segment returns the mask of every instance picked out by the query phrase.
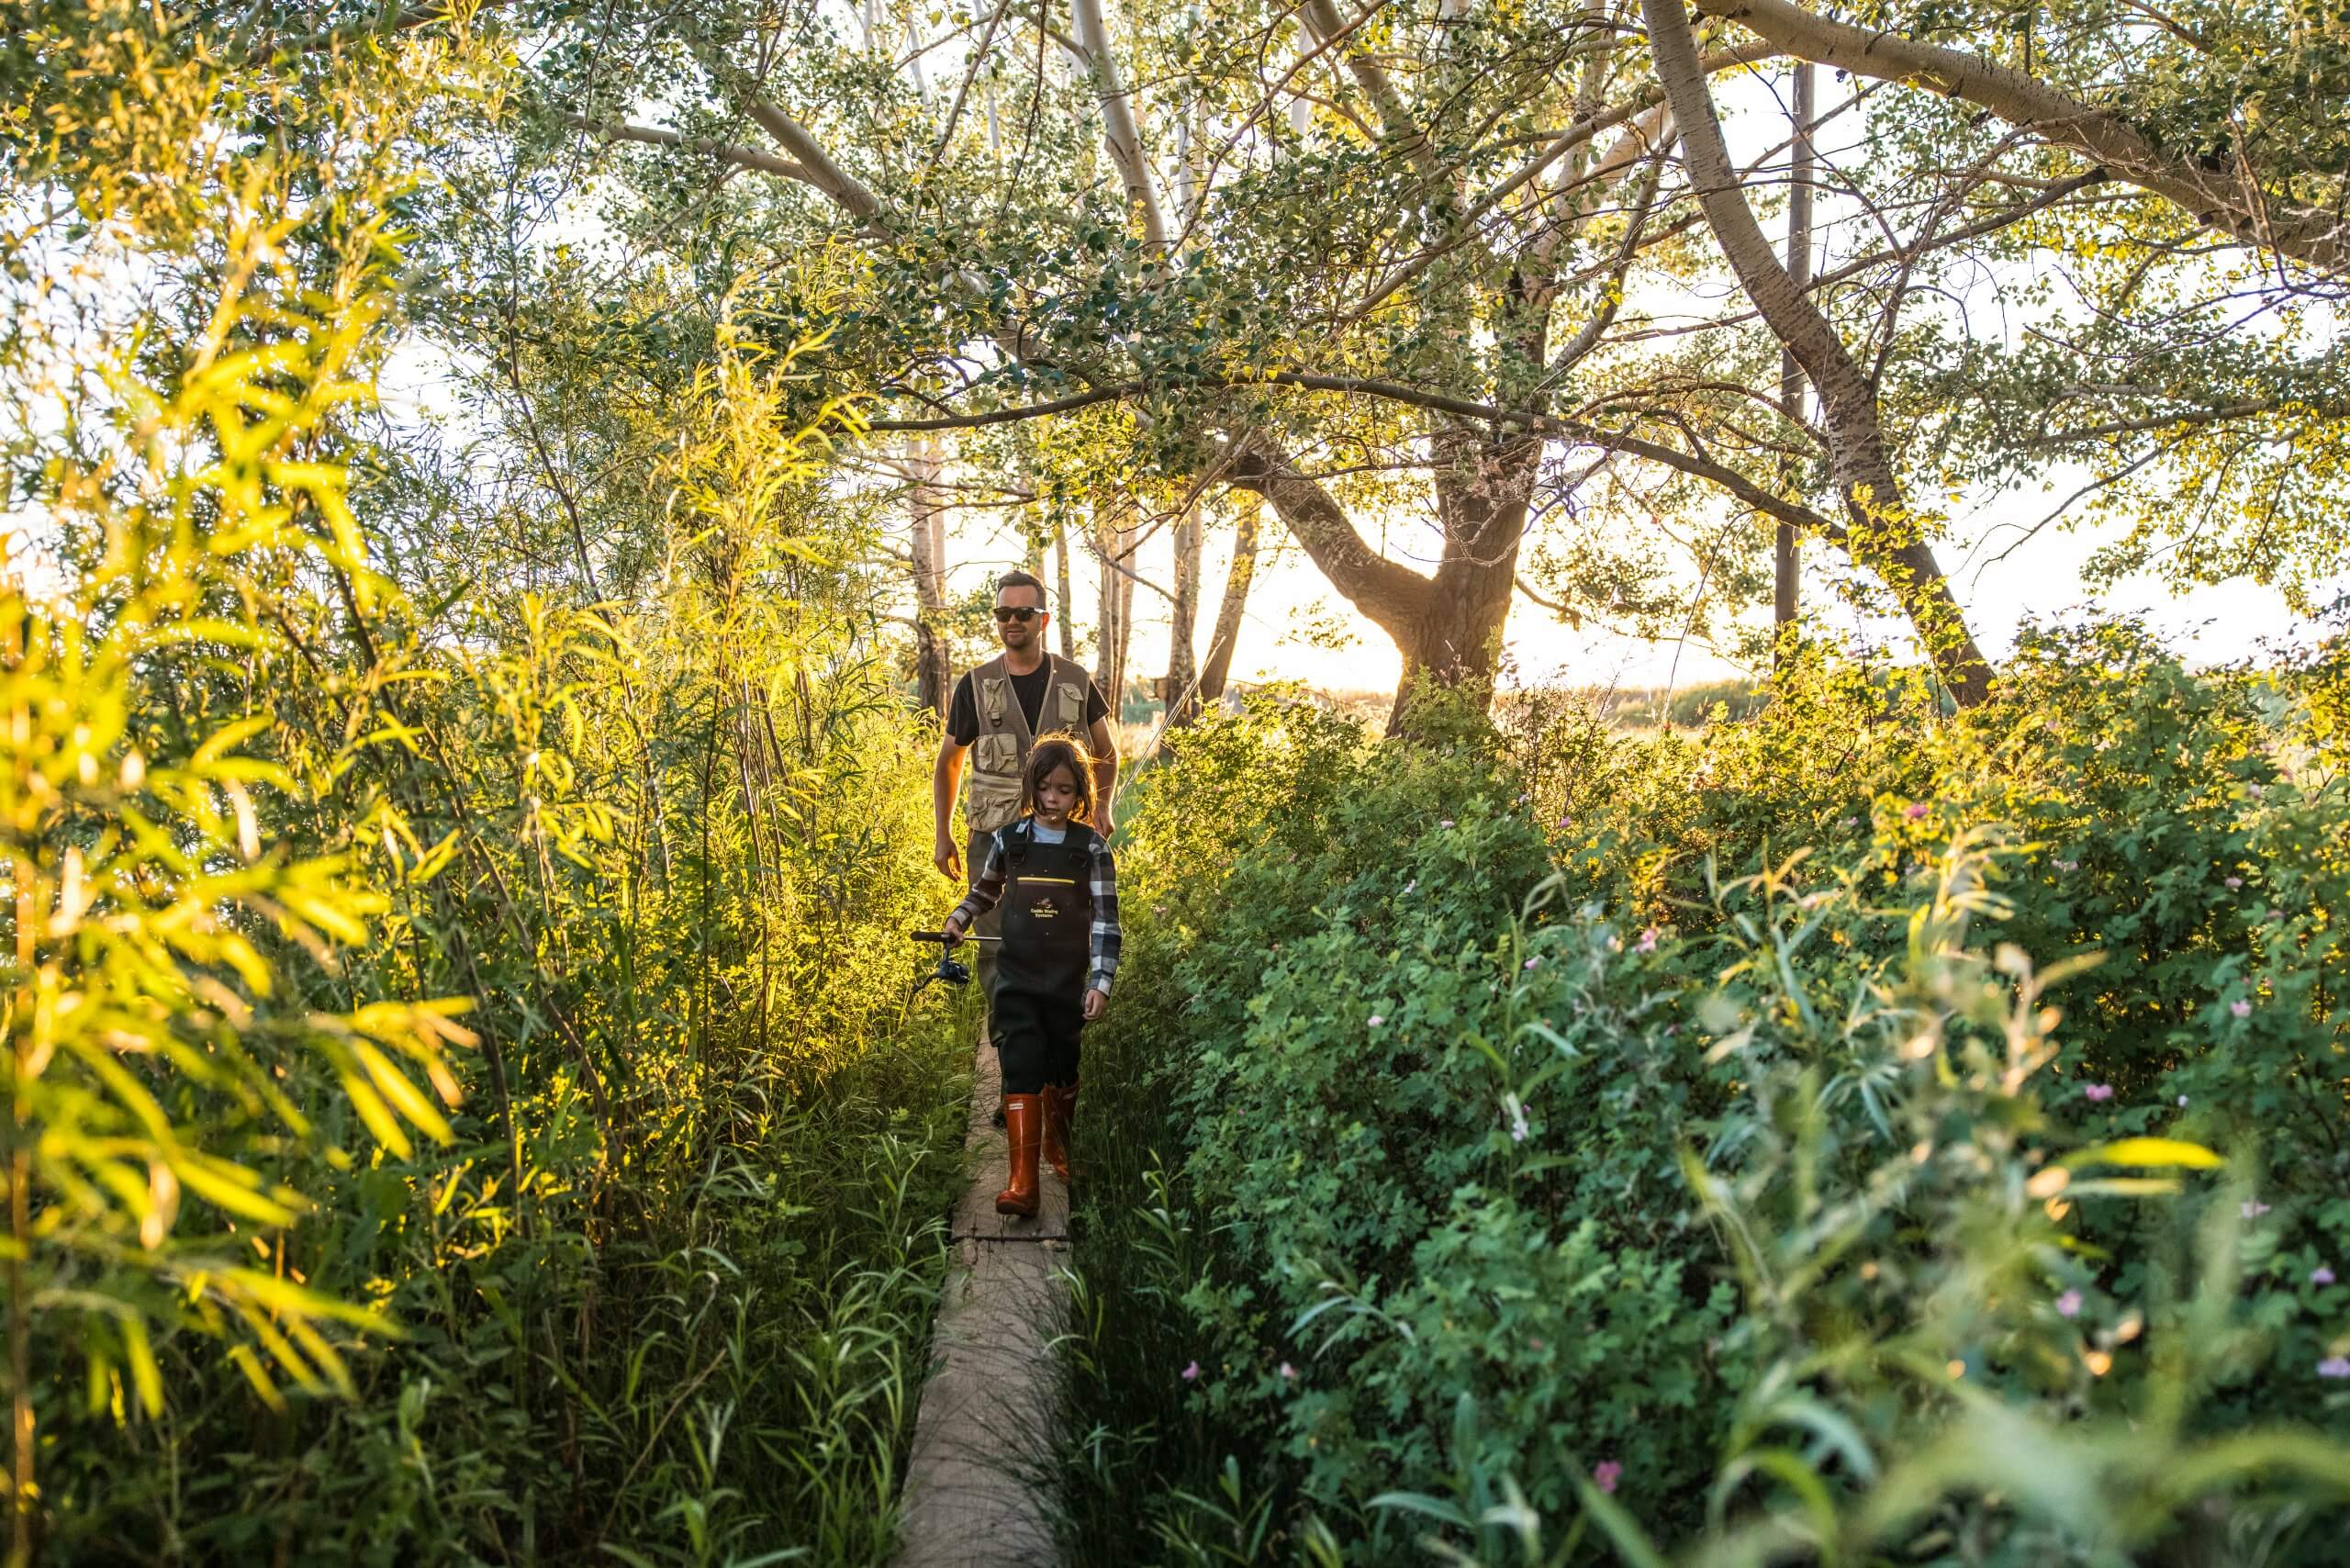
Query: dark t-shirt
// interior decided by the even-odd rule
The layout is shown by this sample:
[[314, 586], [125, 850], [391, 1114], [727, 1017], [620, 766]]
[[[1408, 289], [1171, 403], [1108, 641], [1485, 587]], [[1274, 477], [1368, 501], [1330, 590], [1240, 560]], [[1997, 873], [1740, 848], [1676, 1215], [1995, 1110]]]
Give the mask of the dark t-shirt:
[[[968, 747], [976, 741], [979, 728], [973, 676], [967, 671], [955, 688], [948, 713], [947, 733], [956, 745]], [[1027, 675], [1011, 674], [1010, 678], [1015, 699], [1033, 737], [1036, 733], [1053, 665], [1046, 659]], [[1087, 676], [1084, 722], [1087, 728], [1108, 714], [1107, 705], [1091, 678]]]

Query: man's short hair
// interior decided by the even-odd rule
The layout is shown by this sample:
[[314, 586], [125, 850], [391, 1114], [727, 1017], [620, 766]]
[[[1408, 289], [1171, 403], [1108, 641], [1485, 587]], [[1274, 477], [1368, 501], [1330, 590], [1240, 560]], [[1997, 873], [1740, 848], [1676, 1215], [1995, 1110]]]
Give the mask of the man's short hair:
[[1015, 569], [1005, 573], [995, 584], [998, 592], [1015, 588], [1028, 588], [1036, 590], [1040, 607], [1048, 607], [1049, 599], [1044, 583], [1035, 576], [1024, 570]]

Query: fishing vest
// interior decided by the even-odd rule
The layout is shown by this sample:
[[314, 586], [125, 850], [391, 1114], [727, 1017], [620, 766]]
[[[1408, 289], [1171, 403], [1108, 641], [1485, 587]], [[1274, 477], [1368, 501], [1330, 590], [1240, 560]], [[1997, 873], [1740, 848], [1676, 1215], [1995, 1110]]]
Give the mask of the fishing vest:
[[[970, 828], [983, 833], [1007, 825], [1021, 813], [1022, 771], [1035, 737], [1013, 692], [1011, 676], [1001, 655], [971, 673], [979, 730], [974, 744], [966, 814]], [[1046, 733], [1063, 731], [1084, 734], [1088, 676], [1075, 665], [1048, 653], [1047, 688], [1039, 712], [1039, 727]]]
[[1081, 823], [1070, 823], [1062, 844], [1038, 843], [1023, 822], [1003, 833], [1005, 883], [998, 907], [1002, 944], [998, 950], [995, 995], [1026, 994], [1076, 1005], [1085, 991], [1091, 958], [1092, 831]]

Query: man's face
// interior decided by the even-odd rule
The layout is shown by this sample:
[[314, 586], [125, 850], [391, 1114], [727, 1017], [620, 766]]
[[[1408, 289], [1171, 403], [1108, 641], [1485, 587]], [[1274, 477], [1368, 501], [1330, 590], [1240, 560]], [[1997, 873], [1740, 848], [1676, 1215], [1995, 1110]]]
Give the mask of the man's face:
[[1044, 629], [1050, 621], [1044, 608], [1039, 591], [1023, 584], [1000, 589], [995, 599], [995, 622], [1000, 641], [1006, 649], [1022, 650], [1041, 644]]

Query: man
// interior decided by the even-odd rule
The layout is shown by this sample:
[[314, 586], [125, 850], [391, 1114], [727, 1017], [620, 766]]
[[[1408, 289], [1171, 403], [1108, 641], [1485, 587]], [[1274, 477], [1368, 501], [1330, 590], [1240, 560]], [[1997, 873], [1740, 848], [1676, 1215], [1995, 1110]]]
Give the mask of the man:
[[[1091, 825], [1106, 839], [1113, 831], [1111, 806], [1117, 771], [1116, 749], [1107, 723], [1108, 706], [1086, 671], [1046, 651], [1050, 618], [1041, 580], [1016, 569], [1000, 578], [993, 610], [1002, 655], [963, 676], [955, 689], [934, 774], [934, 864], [950, 879], [974, 879], [983, 868], [987, 834], [1016, 819], [1020, 807], [1020, 780], [1030, 746], [1040, 734], [1063, 730], [1084, 733], [1089, 742], [1101, 820]], [[952, 831], [954, 808], [967, 752], [972, 753], [971, 789], [966, 813], [968, 840], [960, 854]], [[992, 995], [994, 946], [979, 946], [978, 969], [983, 991]], [[992, 910], [973, 929], [976, 935], [998, 935]]]

